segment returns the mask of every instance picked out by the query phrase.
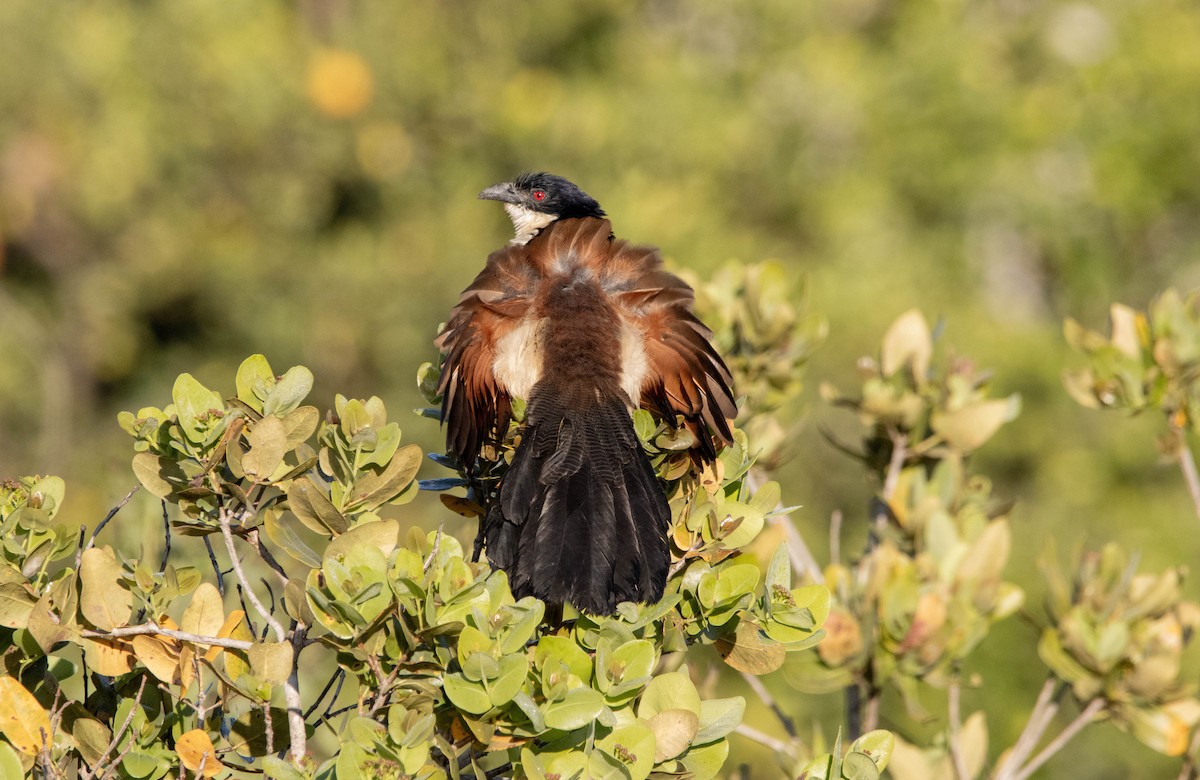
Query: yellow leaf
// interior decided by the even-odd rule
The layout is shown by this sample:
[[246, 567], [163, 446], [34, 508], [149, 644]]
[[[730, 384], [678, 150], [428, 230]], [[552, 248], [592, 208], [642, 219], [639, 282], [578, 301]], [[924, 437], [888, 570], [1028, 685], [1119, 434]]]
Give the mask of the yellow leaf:
[[132, 646], [138, 660], [158, 679], [169, 684], [179, 682], [179, 643], [147, 635], [139, 635], [132, 638]]
[[[243, 621], [245, 613], [241, 610], [235, 610], [228, 615], [216, 635], [219, 638], [233, 638], [237, 628]], [[212, 646], [207, 652], [204, 659], [210, 662], [214, 661], [225, 648], [218, 646]], [[252, 640], [253, 636], [247, 637]]]
[[215, 636], [223, 624], [225, 619], [222, 600], [217, 588], [210, 583], [202, 583], [195, 591], [190, 602], [181, 619], [181, 628], [183, 632], [205, 636]]
[[176, 751], [179, 756], [184, 767], [194, 772], [202, 771], [203, 775], [210, 778], [215, 776], [225, 768], [216, 757], [215, 749], [209, 736], [204, 730], [195, 729], [181, 735], [176, 742]]
[[17, 749], [29, 755], [36, 755], [52, 741], [51, 726], [49, 716], [34, 696], [25, 689], [17, 679], [4, 675], [0, 680], [0, 732]]
[[82, 644], [87, 664], [93, 672], [108, 676], [117, 676], [130, 672], [134, 667], [135, 657], [126, 644], [116, 640], [83, 639]]
[[80, 607], [87, 620], [103, 631], [127, 625], [132, 603], [132, 593], [121, 585], [119, 581], [124, 569], [109, 548], [92, 547], [82, 552], [80, 572], [82, 584]]

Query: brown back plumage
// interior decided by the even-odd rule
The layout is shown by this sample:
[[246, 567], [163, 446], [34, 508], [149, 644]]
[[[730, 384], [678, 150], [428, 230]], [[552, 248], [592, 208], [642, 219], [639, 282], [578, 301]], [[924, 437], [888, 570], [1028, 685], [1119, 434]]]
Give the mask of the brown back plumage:
[[733, 441], [729, 423], [737, 414], [730, 372], [709, 341], [712, 332], [692, 314], [694, 292], [682, 279], [664, 270], [658, 250], [613, 239], [609, 220], [589, 218], [556, 221], [527, 245], [508, 246], [491, 254], [477, 278], [465, 289], [436, 343], [445, 355], [440, 387], [449, 448], [469, 467], [484, 443], [503, 436], [510, 422], [510, 392], [492, 371], [498, 342], [529, 318], [545, 317], [535, 305], [540, 291], [568, 265], [591, 273], [610, 297], [621, 318], [641, 334], [646, 353], [646, 377], [630, 404], [652, 410], [673, 422], [678, 414], [697, 440], [697, 455], [711, 461], [719, 448]]

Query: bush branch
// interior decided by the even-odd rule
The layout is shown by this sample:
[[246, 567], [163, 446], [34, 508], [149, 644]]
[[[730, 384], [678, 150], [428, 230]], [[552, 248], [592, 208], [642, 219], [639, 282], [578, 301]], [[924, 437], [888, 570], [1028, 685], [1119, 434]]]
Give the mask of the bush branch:
[[1101, 698], [1096, 698], [1091, 700], [1085, 708], [1040, 752], [1024, 767], [1014, 776], [1014, 780], [1026, 780], [1047, 761], [1060, 750], [1104, 709], [1106, 702]]
[[[251, 587], [239, 561], [230, 524], [232, 512], [223, 506], [218, 513], [218, 520], [235, 575], [246, 597], [269, 625], [279, 642], [287, 641], [287, 633], [280, 622], [267, 610]], [[298, 688], [296, 669], [298, 662], [299, 649], [297, 647], [294, 654], [293, 673], [284, 685], [285, 700], [287, 707], [289, 723], [290, 753], [293, 764], [300, 765], [307, 751], [305, 729], [302, 708], [302, 702]]]
[[97, 639], [109, 639], [140, 635], [159, 635], [186, 642], [233, 649], [244, 650], [248, 649], [253, 645], [251, 641], [194, 634], [160, 626], [152, 621], [145, 624], [116, 628], [106, 631], [84, 629], [81, 633], [81, 637]]
[[795, 755], [791, 746], [787, 743], [781, 740], [771, 736], [746, 724], [742, 723], [735, 728], [735, 732], [768, 748], [778, 754], [784, 755], [795, 758]]
[[1176, 429], [1178, 443], [1175, 454], [1179, 463], [1197, 518], [1200, 519], [1200, 473], [1197, 469], [1197, 465], [1189, 446], [1184, 431], [1180, 429]]
[[1058, 706], [1053, 700], [1058, 681], [1051, 675], [1044, 683], [1024, 728], [1006, 757], [996, 769], [992, 776], [994, 780], [1013, 780], [1020, 769], [1021, 765], [1033, 751], [1051, 720], [1057, 712]]

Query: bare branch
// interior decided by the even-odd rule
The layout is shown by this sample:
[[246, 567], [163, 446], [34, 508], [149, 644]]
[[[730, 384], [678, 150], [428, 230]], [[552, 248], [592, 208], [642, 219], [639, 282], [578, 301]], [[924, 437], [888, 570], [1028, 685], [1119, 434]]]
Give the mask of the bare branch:
[[735, 732], [749, 739], [765, 746], [776, 753], [795, 758], [795, 753], [791, 745], [743, 723], [735, 727]]
[[105, 766], [104, 760], [116, 747], [130, 727], [135, 713], [139, 706], [147, 681], [147, 675], [143, 675], [140, 681], [139, 688], [134, 698], [134, 703], [119, 729], [113, 732], [112, 738], [100, 756], [96, 768], [103, 768], [103, 773], [99, 775], [98, 780], [105, 780], [120, 763], [123, 757], [133, 745], [134, 741], [131, 739], [129, 744], [122, 753], [118, 754], [112, 763]]
[[797, 739], [797, 733], [794, 722], [782, 709], [770, 692], [758, 677], [752, 674], [741, 672], [742, 677], [763, 703], [773, 712], [788, 735], [793, 739]]
[[230, 523], [232, 514], [230, 510], [223, 507], [218, 511], [218, 520], [230, 559], [233, 571], [243, 590], [244, 594], [254, 608], [263, 618], [274, 632], [276, 636], [276, 641], [283, 642], [286, 638], [286, 633], [282, 625], [265, 607], [250, 586], [239, 560]]
[[139, 625], [115, 628], [108, 631], [90, 630], [86, 629], [81, 632], [82, 636], [86, 638], [108, 639], [140, 635], [159, 635], [191, 643], [243, 650], [249, 649], [253, 645], [251, 641], [194, 634], [160, 626], [153, 622]]
[[1105, 701], [1099, 697], [1091, 700], [1085, 708], [1040, 752], [1018, 773], [1014, 776], [1014, 780], [1025, 780], [1061, 749], [1102, 711], [1106, 705]]
[[1025, 727], [1005, 759], [994, 771], [992, 776], [993, 780], [1013, 780], [1017, 771], [1035, 748], [1058, 709], [1058, 705], [1053, 700], [1057, 684], [1057, 679], [1050, 675], [1043, 685]]
[[[300, 650], [303, 646], [303, 628], [293, 632], [292, 638], [294, 649], [293, 673], [284, 685], [284, 690], [289, 722], [290, 751], [292, 762], [298, 766], [306, 754], [306, 736], [296, 670]], [[288, 637], [281, 623], [264, 606], [250, 586], [238, 557], [230, 524], [232, 512], [223, 506], [218, 513], [218, 520], [231, 562], [232, 569], [245, 595], [274, 632], [278, 642], [286, 641]]]
[[134, 486], [118, 504], [112, 508], [100, 522], [93, 531], [86, 545], [80, 549], [77, 555], [77, 562], [81, 558], [83, 550], [89, 549], [94, 546], [96, 538], [101, 531], [115, 516], [120, 510], [126, 506], [137, 492], [141, 489], [141, 484]]
[[1198, 519], [1200, 519], [1200, 473], [1197, 469], [1197, 464], [1188, 445], [1184, 431], [1177, 429], [1176, 434], [1178, 444], [1175, 453]]

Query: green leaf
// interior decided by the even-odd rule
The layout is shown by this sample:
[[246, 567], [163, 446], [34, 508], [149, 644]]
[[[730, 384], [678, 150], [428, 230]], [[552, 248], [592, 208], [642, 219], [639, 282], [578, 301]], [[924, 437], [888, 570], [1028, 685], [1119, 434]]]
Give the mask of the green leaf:
[[422, 458], [422, 451], [418, 445], [409, 445], [397, 450], [387, 467], [379, 473], [368, 471], [356, 480], [349, 498], [345, 505], [348, 508], [373, 510], [398, 497], [413, 480], [419, 470]]
[[235, 382], [237, 398], [260, 413], [264, 410], [262, 401], [267, 395], [276, 380], [267, 359], [262, 354], [255, 354], [245, 359], [238, 368]]
[[246, 436], [251, 449], [243, 454], [241, 462], [243, 471], [247, 477], [256, 482], [266, 482], [280, 465], [288, 449], [288, 433], [283, 421], [276, 417], [265, 417], [256, 423]]
[[0, 778], [17, 780], [26, 777], [19, 755], [15, 749], [6, 742], [0, 742]]
[[653, 769], [655, 762], [655, 735], [648, 727], [638, 724], [632, 724], [618, 727], [605, 737], [596, 742], [596, 747], [621, 765], [631, 780], [645, 780]]
[[292, 481], [286, 492], [289, 508], [305, 525], [316, 533], [325, 535], [346, 533], [349, 525], [345, 517], [337, 510], [326, 496], [313, 482], [308, 476]]
[[777, 593], [791, 591], [791, 576], [792, 572], [788, 548], [786, 542], [777, 547], [768, 566], [764, 584], [769, 601], [774, 600]]
[[791, 591], [792, 599], [797, 607], [809, 610], [817, 627], [823, 625], [829, 615], [831, 603], [831, 595], [829, 589], [823, 585], [807, 585]]
[[689, 780], [711, 780], [718, 775], [725, 763], [729, 752], [729, 743], [726, 739], [706, 745], [694, 747], [681, 757], [680, 761], [685, 769], [690, 775]]
[[310, 406], [301, 406], [281, 418], [286, 432], [288, 451], [292, 451], [299, 445], [309, 439], [316, 430], [320, 419], [320, 414], [316, 407]]
[[160, 457], [148, 452], [140, 452], [135, 455], [132, 461], [132, 470], [139, 481], [146, 490], [158, 498], [169, 498], [177, 486], [186, 485], [187, 479], [177, 462]]
[[850, 752], [844, 758], [842, 764], [842, 777], [846, 780], [880, 780], [880, 771], [872, 759], [864, 753]]
[[269, 539], [302, 564], [311, 568], [318, 568], [321, 563], [320, 557], [308, 546], [291, 526], [289, 522], [285, 522], [278, 511], [268, 510], [263, 513], [265, 531]]
[[492, 706], [491, 698], [481, 683], [468, 680], [465, 676], [459, 673], [450, 673], [443, 678], [443, 689], [450, 702], [463, 711], [472, 714], [479, 715], [488, 711]]
[[286, 415], [298, 407], [311, 390], [313, 383], [313, 376], [310, 370], [303, 366], [296, 366], [289, 369], [270, 390], [263, 402], [262, 409], [264, 416], [282, 416]]
[[82, 553], [80, 577], [82, 584], [80, 607], [84, 617], [100, 630], [107, 631], [127, 625], [132, 605], [132, 593], [120, 584], [124, 570], [110, 549], [91, 547]]
[[721, 567], [716, 570], [717, 580], [715, 584], [713, 596], [716, 604], [720, 604], [738, 599], [742, 596], [753, 593], [757, 586], [760, 572], [757, 566], [750, 564], [736, 564]]
[[592, 688], [576, 688], [567, 692], [563, 700], [547, 704], [543, 710], [547, 727], [567, 731], [582, 727], [595, 720], [605, 706], [603, 695]]
[[[851, 752], [868, 755], [879, 771], [883, 771], [887, 766], [895, 746], [896, 742], [894, 735], [886, 730], [875, 730], [862, 735], [851, 744], [849, 748]], [[965, 735], [968, 729], [965, 725], [959, 735]], [[975, 713], [980, 716], [976, 723], [983, 722], [982, 713]], [[981, 758], [986, 758], [986, 747], [985, 749]], [[983, 742], [986, 746], [986, 731]], [[964, 750], [964, 754], [971, 751]], [[968, 719], [969, 724], [972, 719]]]
[[291, 642], [256, 642], [247, 651], [247, 657], [249, 662], [251, 673], [274, 685], [285, 683], [293, 671], [293, 657], [294, 651]]
[[639, 702], [637, 713], [638, 717], [647, 720], [661, 712], [673, 709], [682, 709], [699, 716], [700, 712], [701, 702], [698, 692], [688, 676], [682, 672], [673, 672], [656, 676], [647, 686]]
[[693, 739], [694, 744], [705, 744], [727, 736], [742, 722], [746, 705], [744, 698], [739, 696], [730, 698], [706, 700], [701, 701], [697, 734]]
[[324, 559], [345, 559], [357, 549], [365, 547], [375, 548], [386, 558], [398, 546], [399, 532], [399, 522], [392, 519], [383, 520], [381, 519], [358, 524], [329, 543], [324, 555]]
[[273, 755], [261, 758], [261, 766], [265, 776], [274, 780], [308, 780], [308, 776], [296, 768], [291, 762]]
[[528, 659], [523, 653], [501, 657], [499, 664], [500, 668], [499, 673], [495, 678], [487, 680], [488, 695], [493, 706], [501, 706], [511, 701], [526, 681], [528, 672]]
[[224, 412], [224, 402], [219, 394], [208, 389], [187, 372], [177, 378], [172, 391], [172, 397], [180, 427], [189, 440], [195, 443], [202, 443], [208, 438], [204, 423], [213, 411]]
[[980, 401], [952, 411], [935, 410], [930, 419], [930, 427], [952, 447], [962, 453], [968, 453], [978, 448], [988, 441], [1003, 424], [1016, 418], [1020, 410], [1020, 397], [1015, 394], [1008, 398]]
[[563, 664], [568, 668], [569, 672], [577, 677], [586, 685], [590, 685], [592, 678], [592, 658], [569, 637], [552, 635], [543, 635], [539, 640], [535, 652], [535, 662], [540, 670], [548, 659], [553, 659]]

